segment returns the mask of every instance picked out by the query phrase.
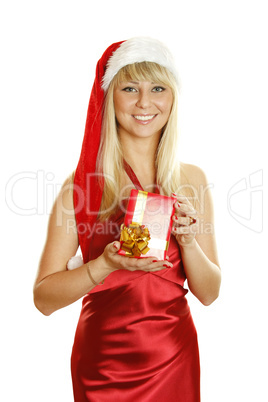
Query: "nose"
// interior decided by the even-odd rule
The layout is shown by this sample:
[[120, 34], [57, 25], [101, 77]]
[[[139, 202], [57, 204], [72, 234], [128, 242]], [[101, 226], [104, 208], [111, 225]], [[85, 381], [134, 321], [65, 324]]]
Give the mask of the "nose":
[[151, 101], [150, 94], [146, 91], [141, 90], [138, 94], [138, 98], [136, 104], [136, 106], [140, 108], [145, 109], [149, 108], [151, 104]]

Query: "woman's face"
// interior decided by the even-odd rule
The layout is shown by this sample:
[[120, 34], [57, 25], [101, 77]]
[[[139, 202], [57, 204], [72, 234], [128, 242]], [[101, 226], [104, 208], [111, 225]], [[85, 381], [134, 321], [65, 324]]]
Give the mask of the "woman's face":
[[171, 111], [173, 100], [173, 95], [170, 87], [160, 84], [147, 81], [131, 81], [129, 82], [122, 82], [114, 89], [114, 104], [116, 117], [120, 136], [127, 135], [143, 138], [149, 137], [157, 135], [160, 137], [163, 128], [167, 122]]

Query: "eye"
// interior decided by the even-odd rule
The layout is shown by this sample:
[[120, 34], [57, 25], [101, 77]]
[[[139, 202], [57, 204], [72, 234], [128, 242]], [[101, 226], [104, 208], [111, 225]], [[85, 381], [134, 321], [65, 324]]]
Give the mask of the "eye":
[[157, 86], [153, 88], [152, 91], [155, 92], [161, 92], [165, 91], [166, 88], [159, 86]]
[[127, 87], [123, 88], [123, 91], [128, 92], [136, 92], [137, 91], [136, 88], [132, 87]]

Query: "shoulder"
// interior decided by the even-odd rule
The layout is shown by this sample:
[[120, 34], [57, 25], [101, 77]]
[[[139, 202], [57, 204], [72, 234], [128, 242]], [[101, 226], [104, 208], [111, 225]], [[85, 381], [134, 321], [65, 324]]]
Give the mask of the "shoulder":
[[71, 173], [66, 179], [63, 183], [57, 199], [58, 202], [64, 202], [72, 203], [73, 201], [73, 195], [74, 177], [74, 173]]
[[205, 210], [210, 213], [212, 213], [213, 205], [211, 190], [214, 186], [208, 182], [207, 177], [203, 169], [198, 166], [191, 164], [181, 163], [181, 180], [180, 184], [181, 192], [188, 197], [196, 209], [198, 209], [200, 212]]
[[71, 173], [64, 182], [55, 200], [50, 217], [49, 224], [49, 230], [55, 230], [59, 231], [59, 228], [63, 228], [65, 224], [69, 224], [70, 220], [74, 220], [74, 216], [73, 191], [73, 176]]
[[206, 185], [207, 183], [207, 178], [205, 173], [203, 169], [193, 164], [189, 164], [181, 162], [180, 166], [181, 168], [181, 180], [183, 184], [185, 183], [192, 185]]
[[75, 172], [72, 172], [66, 179], [63, 183], [62, 188], [62, 189], [66, 189], [68, 188], [69, 190], [73, 188], [74, 180], [74, 176]]
[[75, 216], [73, 205], [73, 180], [72, 175], [69, 175], [63, 184], [54, 204], [50, 215], [46, 240], [43, 252], [41, 257], [37, 282], [43, 278], [60, 270], [65, 271], [67, 262], [76, 252], [79, 244], [78, 240]]

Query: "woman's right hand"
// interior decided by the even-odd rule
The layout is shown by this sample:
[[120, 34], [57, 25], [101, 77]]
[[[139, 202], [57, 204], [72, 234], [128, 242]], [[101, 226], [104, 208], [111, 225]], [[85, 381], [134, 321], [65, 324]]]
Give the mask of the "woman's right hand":
[[154, 272], [159, 271], [163, 269], [172, 267], [174, 265], [167, 260], [159, 260], [155, 257], [133, 258], [124, 256], [117, 254], [120, 247], [120, 241], [114, 241], [106, 246], [103, 253], [99, 258], [103, 259], [103, 261], [108, 270], [113, 271], [120, 269], [123, 269], [131, 271], [141, 270], [147, 272]]

